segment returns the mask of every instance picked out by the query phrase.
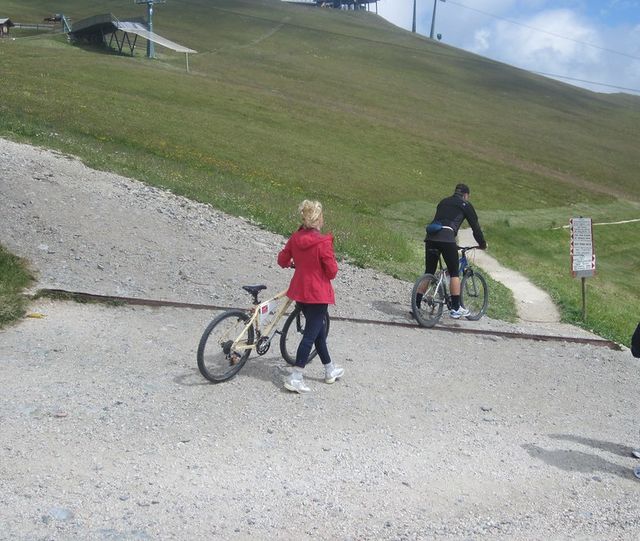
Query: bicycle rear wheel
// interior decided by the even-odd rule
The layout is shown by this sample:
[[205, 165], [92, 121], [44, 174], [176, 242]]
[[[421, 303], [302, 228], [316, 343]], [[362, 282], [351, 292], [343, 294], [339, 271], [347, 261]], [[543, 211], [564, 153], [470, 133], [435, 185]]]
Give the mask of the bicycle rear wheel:
[[254, 344], [254, 332], [253, 325], [244, 330], [251, 317], [246, 312], [239, 310], [229, 310], [216, 317], [206, 328], [200, 340], [197, 352], [198, 367], [202, 375], [211, 382], [216, 383], [226, 381], [236, 375], [245, 364], [250, 354], [251, 349], [236, 349], [232, 347], [235, 341], [236, 347]]
[[463, 307], [471, 312], [466, 318], [470, 320], [479, 320], [486, 312], [488, 305], [488, 288], [485, 278], [475, 270], [469, 269], [464, 273], [461, 283], [461, 293], [460, 302]]
[[[281, 353], [286, 362], [291, 365], [295, 365], [297, 350], [304, 334], [305, 324], [305, 319], [304, 314], [299, 306], [296, 306], [292, 312], [288, 317], [282, 329], [280, 340], [280, 345]], [[327, 312], [324, 323], [325, 337], [329, 334], [330, 318]], [[316, 348], [312, 348], [308, 360], [311, 361], [317, 354]]]
[[[416, 279], [411, 295], [411, 300], [412, 312], [415, 318], [421, 326], [429, 328], [434, 327], [441, 317], [443, 312], [443, 308], [446, 303], [444, 292], [442, 287], [438, 287], [439, 281], [439, 275], [425, 274]], [[423, 294], [422, 301], [418, 307], [417, 296], [418, 292]]]

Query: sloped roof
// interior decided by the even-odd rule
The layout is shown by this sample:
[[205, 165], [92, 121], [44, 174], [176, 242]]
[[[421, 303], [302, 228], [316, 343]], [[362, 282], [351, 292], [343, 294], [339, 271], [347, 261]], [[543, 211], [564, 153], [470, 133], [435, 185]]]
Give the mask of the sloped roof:
[[133, 22], [119, 21], [114, 24], [118, 30], [129, 33], [133, 33], [157, 44], [178, 52], [189, 53], [196, 53], [197, 51], [178, 44], [167, 39], [153, 32], [149, 32], [144, 24]]
[[80, 36], [84, 36], [101, 33], [106, 34], [114, 33], [119, 30], [125, 32], [135, 34], [155, 43], [178, 52], [191, 53], [196, 53], [197, 51], [183, 46], [169, 40], [153, 32], [149, 32], [145, 24], [135, 21], [120, 21], [110, 13], [90, 17], [74, 23], [71, 29], [71, 35]]

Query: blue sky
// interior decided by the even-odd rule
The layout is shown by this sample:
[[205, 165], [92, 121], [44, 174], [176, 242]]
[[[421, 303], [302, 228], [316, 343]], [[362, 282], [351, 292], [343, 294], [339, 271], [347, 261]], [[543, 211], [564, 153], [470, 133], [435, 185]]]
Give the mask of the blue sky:
[[[555, 76], [564, 82], [584, 87], [597, 92], [623, 92], [640, 94], [640, 0], [445, 0], [436, 0], [436, 19], [434, 35], [441, 34], [444, 43], [531, 71]], [[413, 0], [378, 0], [378, 14], [396, 25], [411, 30]], [[417, 32], [427, 37], [430, 33], [434, 0], [417, 0]]]

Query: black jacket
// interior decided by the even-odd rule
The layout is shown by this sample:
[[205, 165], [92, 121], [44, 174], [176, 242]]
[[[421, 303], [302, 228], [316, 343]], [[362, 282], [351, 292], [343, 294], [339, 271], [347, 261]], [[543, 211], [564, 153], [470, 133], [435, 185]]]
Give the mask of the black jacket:
[[478, 219], [476, 212], [472, 204], [467, 201], [465, 202], [462, 196], [455, 194], [444, 199], [438, 204], [433, 221], [439, 221], [444, 227], [440, 232], [429, 235], [424, 239], [443, 242], [455, 242], [455, 238], [462, 223], [466, 219], [473, 232], [473, 235], [476, 241], [481, 248], [486, 248], [486, 243]]

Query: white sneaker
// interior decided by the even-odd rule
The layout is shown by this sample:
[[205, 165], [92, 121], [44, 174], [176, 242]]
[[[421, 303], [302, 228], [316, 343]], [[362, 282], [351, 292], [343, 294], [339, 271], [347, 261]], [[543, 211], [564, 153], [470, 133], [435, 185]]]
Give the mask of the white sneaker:
[[334, 383], [337, 379], [341, 378], [344, 374], [344, 369], [339, 367], [334, 367], [331, 369], [325, 371], [325, 383], [330, 384]]
[[454, 319], [457, 319], [470, 315], [470, 311], [464, 307], [460, 306], [461, 307], [457, 310], [451, 310], [450, 313], [450, 317]]
[[634, 449], [631, 451], [631, 455], [636, 458], [639, 458], [640, 460], [640, 450], [638, 449]]
[[301, 374], [299, 375], [294, 372], [288, 376], [285, 381], [284, 386], [287, 390], [300, 393], [307, 393], [311, 391], [311, 390], [306, 384]]

